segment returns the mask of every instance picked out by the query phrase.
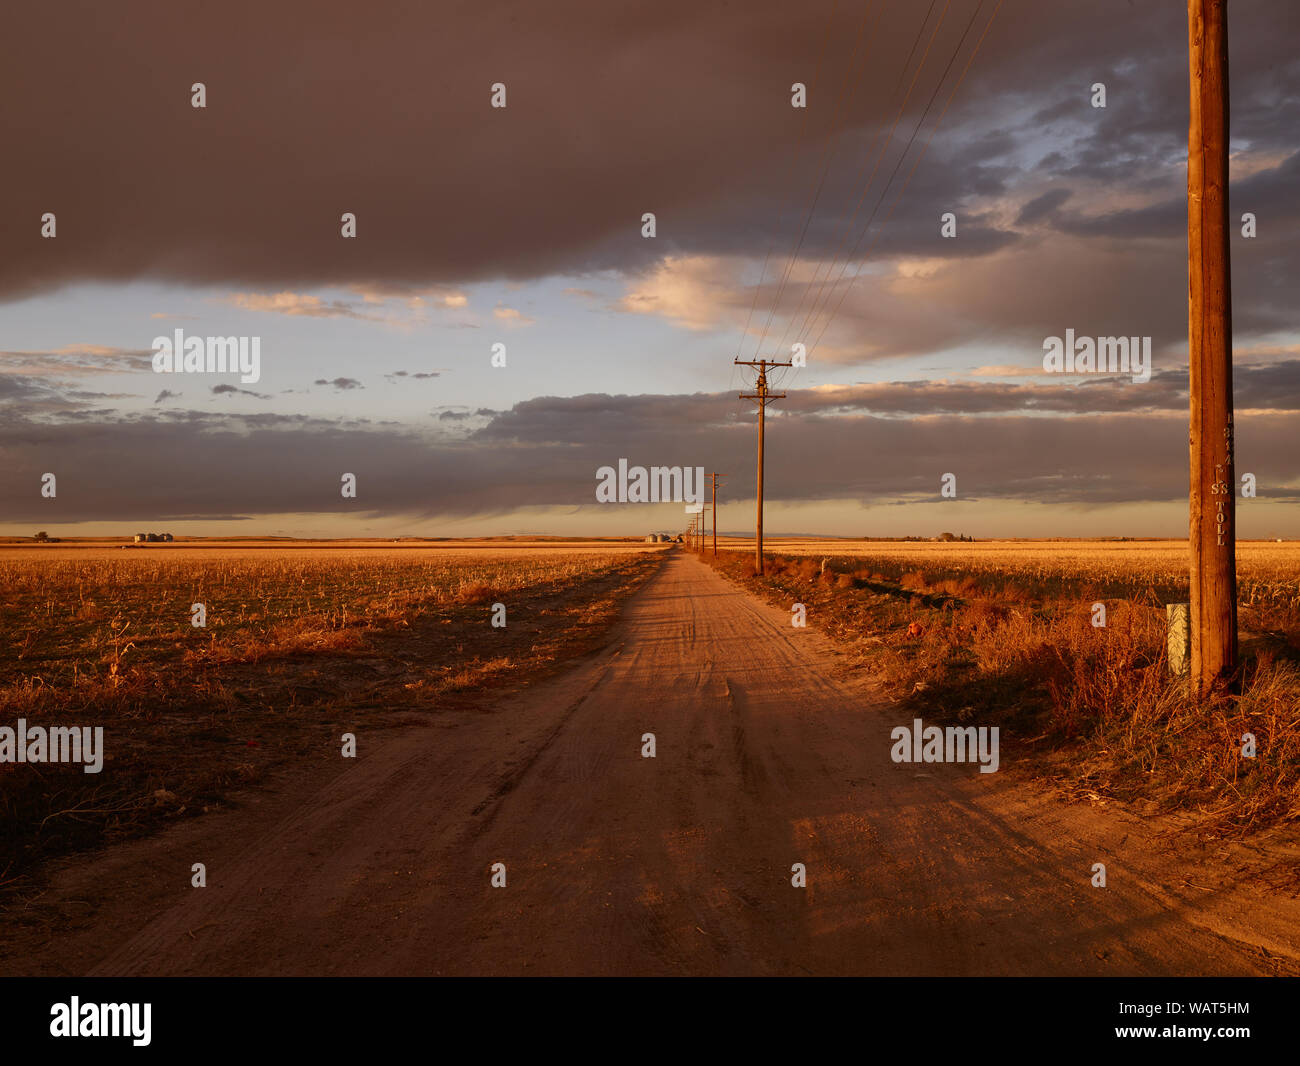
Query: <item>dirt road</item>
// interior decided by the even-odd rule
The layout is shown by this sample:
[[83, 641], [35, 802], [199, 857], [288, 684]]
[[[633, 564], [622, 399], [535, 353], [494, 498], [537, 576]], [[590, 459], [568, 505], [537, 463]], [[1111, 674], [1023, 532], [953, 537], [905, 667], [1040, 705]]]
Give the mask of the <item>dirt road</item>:
[[[359, 754], [328, 777], [300, 777], [240, 808], [178, 825], [159, 836], [67, 864], [47, 891], [52, 940], [3, 965], [6, 972], [125, 974], [1180, 974], [1299, 973], [1300, 904], [1267, 885], [1282, 856], [1251, 848], [1203, 848], [1122, 812], [1058, 802], [1041, 789], [968, 766], [894, 764], [889, 727], [909, 720], [865, 681], [846, 682], [825, 639], [731, 585], [694, 558], [676, 554], [629, 604], [611, 647], [557, 679], [500, 699], [486, 711], [438, 714], [437, 724], [359, 739]], [[206, 863], [208, 888], [189, 887], [195, 862]], [[1090, 884], [1095, 862], [1107, 865], [1108, 888]], [[806, 865], [807, 888], [791, 887], [793, 863]], [[506, 887], [489, 885], [495, 863], [505, 864]], [[641, 756], [645, 733], [656, 735], [656, 757]]]

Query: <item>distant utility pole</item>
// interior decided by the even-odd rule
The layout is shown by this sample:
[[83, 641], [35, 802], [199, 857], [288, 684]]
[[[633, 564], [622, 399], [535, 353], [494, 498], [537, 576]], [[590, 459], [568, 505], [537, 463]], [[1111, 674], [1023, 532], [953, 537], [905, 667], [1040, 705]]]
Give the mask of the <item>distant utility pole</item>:
[[716, 526], [718, 478], [721, 476], [718, 473], [714, 472], [708, 475], [711, 480], [712, 488], [712, 553], [715, 559], [717, 555], [717, 531]]
[[1190, 430], [1190, 557], [1191, 683], [1201, 696], [1235, 679], [1238, 652], [1237, 599], [1235, 560], [1235, 496], [1230, 265], [1228, 229], [1228, 156], [1229, 128], [1226, 0], [1188, 0], [1190, 99], [1188, 183]]
[[740, 399], [750, 399], [758, 402], [759, 424], [757, 464], [756, 558], [755, 562], [756, 574], [763, 575], [763, 508], [765, 409], [768, 403], [777, 399], [785, 398], [786, 393], [769, 393], [767, 385], [766, 372], [769, 367], [791, 367], [793, 362], [761, 359], [753, 361], [734, 360], [737, 365], [755, 366], [759, 368], [755, 394], [740, 394]]

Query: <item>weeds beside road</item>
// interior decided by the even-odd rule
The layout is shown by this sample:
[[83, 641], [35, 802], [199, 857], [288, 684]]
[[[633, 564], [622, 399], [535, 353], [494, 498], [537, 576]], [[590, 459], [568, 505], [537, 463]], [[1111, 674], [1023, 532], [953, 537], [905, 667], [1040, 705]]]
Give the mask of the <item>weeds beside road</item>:
[[[1189, 698], [1186, 683], [1168, 674], [1164, 601], [1182, 597], [1175, 578], [1139, 571], [1090, 574], [1011, 568], [1004, 559], [986, 567], [940, 553], [872, 554], [869, 547], [857, 555], [765, 557], [765, 575], [755, 578], [752, 553], [731, 550], [704, 561], [788, 609], [795, 601], [806, 604], [808, 624], [820, 628], [849, 652], [852, 669], [872, 671], [893, 698], [922, 718], [1001, 727], [1004, 765], [1047, 775], [1075, 797], [1124, 799], [1148, 810], [1191, 810], [1203, 832], [1242, 832], [1291, 821], [1300, 815], [1300, 598], [1292, 584], [1273, 579], [1242, 583], [1243, 680], [1240, 693], [1202, 702]], [[1242, 736], [1256, 737], [1256, 758], [1242, 756]], [[1106, 626], [1093, 626], [1092, 604], [1106, 606]]]
[[[141, 833], [165, 820], [219, 806], [227, 790], [256, 781], [289, 761], [338, 760], [342, 733], [424, 718], [489, 687], [535, 679], [600, 645], [626, 596], [644, 583], [663, 560], [658, 550], [573, 553], [543, 548], [449, 555], [414, 551], [138, 553], [26, 553], [0, 559], [0, 725], [104, 727], [105, 762], [101, 773], [87, 775], [81, 765], [0, 763], [0, 889], [45, 857]], [[205, 604], [206, 627], [191, 626], [193, 604]], [[494, 602], [505, 605], [505, 627], [491, 625]]]

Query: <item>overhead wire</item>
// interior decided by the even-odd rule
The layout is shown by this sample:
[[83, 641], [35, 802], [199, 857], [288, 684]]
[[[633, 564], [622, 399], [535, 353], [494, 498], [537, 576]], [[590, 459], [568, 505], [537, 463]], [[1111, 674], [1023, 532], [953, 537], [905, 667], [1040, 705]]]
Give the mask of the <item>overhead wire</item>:
[[[855, 206], [852, 216], [845, 225], [827, 271], [828, 278], [838, 258], [840, 250], [844, 247], [861, 207], [878, 171], [880, 162], [892, 141], [893, 135], [899, 121], [906, 108], [907, 103], [928, 55], [929, 45], [925, 54], [914, 73], [889, 134], [876, 157], [876, 161]], [[888, 97], [889, 101], [896, 98], [906, 75], [911, 66], [911, 61], [922, 38], [937, 1], [931, 0], [930, 4], [913, 40], [907, 56], [900, 70], [894, 86]], [[799, 316], [809, 292], [817, 285], [822, 265], [818, 263], [812, 279], [804, 289], [799, 301], [793, 312], [788, 318], [778, 347], [783, 349], [791, 326]], [[865, 172], [867, 163], [880, 138], [883, 126], [876, 133], [863, 156], [861, 171]], [[930, 41], [931, 45], [947, 10], [946, 5]], [[819, 296], [826, 279], [822, 279], [818, 292]]]
[[[821, 312], [829, 298], [828, 294], [843, 276], [852, 254], [847, 255], [841, 267], [839, 276], [833, 284], [831, 278], [850, 235], [853, 231], [862, 208], [876, 180], [881, 164], [888, 152], [903, 116], [942, 27], [951, 4], [951, 0], [947, 0], [931, 33], [924, 52], [913, 74], [906, 93], [900, 105], [885, 141], [876, 157], [871, 173], [863, 187], [852, 215], [845, 227], [839, 243], [824, 276], [796, 333], [796, 342], [802, 340], [807, 332], [809, 322], [815, 319]], [[936, 0], [933, 0], [919, 30], [913, 45], [913, 54], [927, 25]], [[936, 93], [943, 83], [961, 44], [959, 40], [958, 49], [954, 50], [953, 56], [936, 86]], [[897, 173], [898, 163], [881, 193], [881, 198], [888, 193], [889, 184]], [[802, 303], [787, 323], [787, 332], [799, 317], [799, 311], [802, 307]], [[868, 228], [879, 206], [879, 198], [867, 222]], [[900, 157], [901, 162], [911, 144], [910, 138], [908, 143]], [[861, 241], [860, 236], [853, 245], [854, 250]], [[933, 104], [934, 94], [932, 94], [929, 107]], [[913, 130], [912, 139], [916, 136]]]
[[[796, 263], [812, 217], [815, 211], [843, 130], [841, 125], [824, 150], [816, 187], [809, 205], [804, 214], [797, 238], [779, 283], [761, 335], [755, 347], [755, 358], [762, 358], [762, 347], [769, 331], [776, 311], [780, 304], [786, 285]], [[841, 91], [831, 118], [831, 125], [835, 126], [845, 102], [849, 96], [850, 84], [856, 85], [856, 81], [852, 81], [854, 69], [858, 67], [858, 56], [870, 11], [872, 0], [867, 0]], [[865, 59], [870, 46], [864, 56], [858, 79], [866, 68]]]
[[[777, 243], [777, 234], [774, 229], [763, 263], [745, 324], [740, 334], [729, 382], [729, 392], [738, 393], [737, 382], [739, 371], [735, 361], [740, 358], [758, 302], [769, 261]], [[782, 185], [783, 189], [778, 219], [783, 215], [793, 184], [793, 177], [807, 129], [807, 122], [801, 122], [795, 148], [789, 157], [789, 162]], [[810, 93], [819, 86], [822, 66], [833, 31], [839, 0], [833, 0], [825, 31], [812, 75], [807, 84]], [[733, 421], [742, 403], [737, 396], [733, 403], [731, 415]]]
[[[918, 121], [897, 160], [861, 232], [857, 237], [834, 282], [830, 282], [839, 254], [853, 227], [879, 172], [880, 163], [887, 153], [951, 4], [951, 0], [945, 0], [945, 4], [911, 80], [885, 142], [878, 155], [851, 217], [846, 225], [826, 273], [819, 283], [820, 265], [814, 272], [813, 280], [806, 286], [794, 311], [788, 318], [781, 340], [783, 346], [808, 294], [818, 285], [813, 300], [795, 336], [806, 341], [819, 319], [826, 315], [814, 343], [808, 350], [816, 350], [843, 304], [848, 292], [862, 271], [863, 263], [859, 262], [852, 277], [842, 286], [849, 263], [854, 260], [880, 209], [928, 117], [986, 1], [978, 1]], [[999, 0], [950, 92], [941, 111], [880, 226], [863, 256], [863, 261], [868, 257], [879, 239], [880, 230], [890, 220], [907, 191], [916, 172], [991, 28], [1005, 0]], [[755, 350], [756, 358], [760, 355], [789, 278], [795, 269], [810, 223], [823, 189], [830, 164], [838, 150], [842, 127], [828, 146], [812, 201], [804, 215], [802, 224]], [[838, 118], [853, 71], [858, 65], [858, 54], [871, 2], [868, 0], [858, 35], [832, 122]], [[938, 0], [931, 0], [890, 98], [896, 96]], [[738, 345], [738, 352], [743, 350], [771, 255], [776, 243], [774, 238], [769, 247], [747, 320]], [[779, 389], [785, 384], [788, 368], [777, 366], [774, 370], [775, 381], [769, 381], [769, 386]], [[836, 289], [840, 289], [839, 297], [827, 316], [825, 312]], [[864, 167], [879, 136], [879, 130], [863, 158]], [[865, 70], [868, 52], [864, 53], [858, 79]], [[825, 41], [818, 62], [818, 72], [825, 52]], [[736, 365], [733, 361], [733, 382]]]
[[[864, 261], [870, 254], [879, 238], [880, 229], [889, 221], [910, 184], [931, 143], [982, 46], [1005, 0], [998, 0], [961, 73], [954, 84], [945, 104], [929, 134], [921, 151], [914, 162], [899, 192], [892, 202], [890, 209], [863, 256]], [[861, 273], [861, 264], [843, 288], [833, 310], [822, 326], [813, 347], [819, 346], [826, 331], [841, 307], [848, 292]], [[906, 157], [906, 152], [900, 159]]]

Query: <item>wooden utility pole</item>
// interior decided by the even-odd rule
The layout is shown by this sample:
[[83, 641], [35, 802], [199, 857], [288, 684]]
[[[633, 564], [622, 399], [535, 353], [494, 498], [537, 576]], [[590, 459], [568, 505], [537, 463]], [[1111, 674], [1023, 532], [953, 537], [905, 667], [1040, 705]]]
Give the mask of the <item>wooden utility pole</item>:
[[717, 555], [717, 531], [716, 527], [718, 478], [720, 474], [713, 472], [708, 475], [711, 480], [712, 488], [712, 553], [715, 559]]
[[759, 416], [758, 424], [757, 481], [756, 551], [755, 568], [757, 575], [763, 575], [763, 508], [765, 409], [768, 403], [777, 399], [785, 398], [786, 393], [769, 393], [767, 385], [766, 372], [769, 367], [791, 367], [793, 362], [787, 361], [763, 360], [750, 361], [734, 360], [737, 365], [755, 366], [759, 368], [755, 394], [740, 394], [740, 398], [757, 401]]
[[1235, 482], [1233, 424], [1231, 300], [1228, 225], [1228, 158], [1229, 126], [1226, 0], [1188, 0], [1190, 100], [1188, 183], [1190, 430], [1190, 562], [1191, 678], [1194, 691], [1201, 696], [1235, 679], [1237, 664], [1237, 598], [1235, 560]]

